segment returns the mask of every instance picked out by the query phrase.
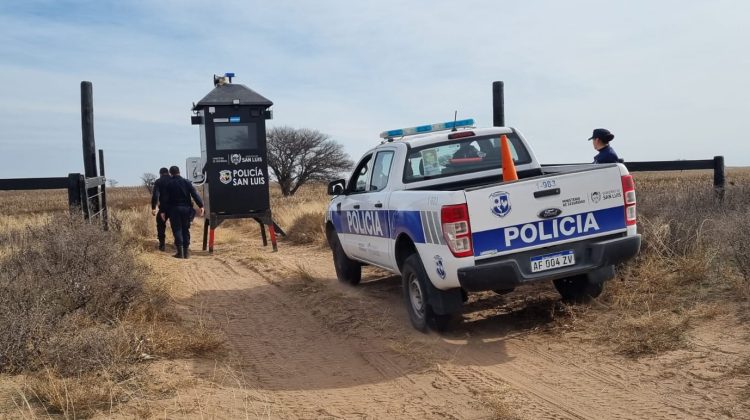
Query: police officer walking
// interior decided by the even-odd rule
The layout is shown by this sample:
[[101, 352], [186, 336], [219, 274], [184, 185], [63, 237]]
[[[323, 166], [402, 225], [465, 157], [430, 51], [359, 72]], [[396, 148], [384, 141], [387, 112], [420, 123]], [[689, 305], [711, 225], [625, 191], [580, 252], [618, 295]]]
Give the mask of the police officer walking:
[[156, 216], [156, 222], [158, 245], [160, 252], [165, 250], [166, 227], [167, 213], [168, 215], [167, 204], [167, 195], [166, 191], [167, 185], [171, 178], [168, 170], [165, 166], [159, 169], [160, 178], [155, 181], [152, 188], [152, 197], [151, 201], [152, 215]]
[[593, 140], [593, 146], [599, 153], [594, 158], [594, 163], [614, 163], [621, 162], [613, 148], [609, 144], [615, 137], [609, 130], [602, 128], [593, 129], [593, 135], [587, 140]]
[[172, 177], [167, 186], [168, 203], [169, 217], [173, 233], [177, 251], [174, 257], [179, 258], [189, 258], [190, 232], [190, 225], [195, 214], [192, 204], [192, 200], [199, 208], [199, 216], [203, 216], [204, 212], [204, 203], [191, 182], [181, 177], [178, 166], [171, 166], [169, 172]]

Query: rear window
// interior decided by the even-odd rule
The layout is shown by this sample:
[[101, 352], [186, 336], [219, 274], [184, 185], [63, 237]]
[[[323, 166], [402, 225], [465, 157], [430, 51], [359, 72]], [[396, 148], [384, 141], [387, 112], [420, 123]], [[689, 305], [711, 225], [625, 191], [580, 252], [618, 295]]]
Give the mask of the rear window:
[[[449, 140], [445, 142], [411, 149], [407, 157], [403, 180], [405, 183], [438, 178], [502, 168], [500, 150], [500, 135], [473, 137], [463, 139]], [[509, 139], [511, 151], [515, 164], [526, 164], [531, 162], [531, 157], [521, 141], [515, 133], [505, 134]]]

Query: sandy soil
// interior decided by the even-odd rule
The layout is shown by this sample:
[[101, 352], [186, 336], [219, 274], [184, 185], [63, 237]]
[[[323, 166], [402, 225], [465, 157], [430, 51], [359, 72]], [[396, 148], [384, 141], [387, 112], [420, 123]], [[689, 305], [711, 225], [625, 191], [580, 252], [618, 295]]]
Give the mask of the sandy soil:
[[328, 250], [318, 247], [294, 247], [281, 244], [278, 254], [245, 240], [221, 247], [212, 255], [198, 251], [187, 261], [174, 260], [164, 254], [156, 257], [155, 268], [179, 274], [175, 293], [185, 316], [200, 318], [222, 332], [226, 339], [228, 351], [217, 360], [162, 361], [153, 364], [152, 371], [172, 392], [147, 404], [149, 414], [168, 417], [270, 418], [585, 418], [589, 419], [748, 418], [750, 414], [740, 395], [747, 381], [732, 373], [732, 367], [749, 355], [747, 329], [731, 318], [719, 318], [710, 325], [696, 327], [689, 349], [637, 360], [620, 357], [579, 331], [565, 332], [564, 327], [552, 328], [558, 295], [548, 286], [525, 289], [506, 296], [488, 295], [473, 299], [448, 334], [423, 334], [411, 329], [401, 299], [399, 278], [367, 268], [364, 282], [356, 288], [337, 283]]
[[[365, 269], [363, 283], [355, 288], [337, 283], [328, 250], [317, 246], [301, 247], [281, 243], [278, 254], [260, 246], [258, 238], [232, 237], [223, 245], [220, 238], [214, 255], [196, 250], [190, 260], [176, 260], [166, 253], [154, 252], [147, 257], [156, 272], [169, 279], [182, 316], [207, 323], [226, 339], [226, 350], [212, 359], [155, 360], [148, 367], [153, 382], [151, 391], [98, 417], [219, 418], [438, 418], [461, 419], [517, 418], [585, 419], [750, 418], [747, 378], [750, 372], [737, 372], [737, 367], [749, 360], [748, 329], [740, 321], [726, 315], [694, 328], [688, 348], [655, 357], [632, 359], [615, 354], [613, 350], [596, 342], [584, 329], [566, 329], [554, 314], [560, 307], [558, 295], [549, 285], [526, 288], [502, 297], [491, 293], [472, 297], [463, 314], [446, 334], [422, 334], [411, 328], [401, 298], [400, 279], [374, 269]], [[0, 379], [0, 412], [21, 418], [34, 413], [18, 407], [18, 384]]]

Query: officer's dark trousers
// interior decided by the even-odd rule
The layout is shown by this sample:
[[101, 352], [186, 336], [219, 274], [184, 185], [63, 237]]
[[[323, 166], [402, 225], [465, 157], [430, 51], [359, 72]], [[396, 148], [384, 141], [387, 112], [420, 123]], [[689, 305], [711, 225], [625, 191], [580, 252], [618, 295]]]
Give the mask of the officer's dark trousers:
[[160, 244], [165, 242], [166, 234], [165, 236], [166, 228], [166, 220], [162, 220], [162, 214], [164, 213], [159, 212], [156, 216], [156, 220], [157, 238]]
[[190, 225], [191, 207], [185, 206], [175, 206], [170, 209], [169, 217], [176, 247], [187, 247], [190, 243], [190, 230], [189, 232]]

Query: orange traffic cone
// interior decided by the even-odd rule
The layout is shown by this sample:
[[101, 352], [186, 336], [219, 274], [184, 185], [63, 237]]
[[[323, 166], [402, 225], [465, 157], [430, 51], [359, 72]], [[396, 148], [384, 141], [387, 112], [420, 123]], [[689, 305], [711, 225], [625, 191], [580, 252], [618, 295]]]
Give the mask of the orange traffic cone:
[[518, 178], [514, 162], [510, 148], [509, 141], [506, 135], [501, 135], [501, 150], [502, 172], [504, 182], [518, 180]]

